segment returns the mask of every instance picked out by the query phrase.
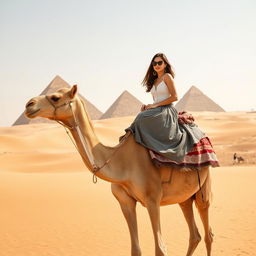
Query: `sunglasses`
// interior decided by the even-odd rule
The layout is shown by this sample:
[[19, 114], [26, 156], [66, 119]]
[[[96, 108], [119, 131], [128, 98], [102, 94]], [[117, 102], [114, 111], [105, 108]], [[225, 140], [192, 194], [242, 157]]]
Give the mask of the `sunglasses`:
[[157, 61], [159, 62], [153, 61], [152, 62], [153, 67], [154, 66], [159, 65], [160, 67], [163, 63], [163, 61]]

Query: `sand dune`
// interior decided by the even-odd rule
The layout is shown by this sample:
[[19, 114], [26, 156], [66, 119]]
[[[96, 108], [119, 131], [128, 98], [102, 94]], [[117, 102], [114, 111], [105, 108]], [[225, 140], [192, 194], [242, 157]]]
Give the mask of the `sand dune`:
[[[87, 171], [73, 145], [67, 136], [63, 128], [58, 125], [36, 124], [20, 126], [0, 128], [0, 201], [1, 205], [0, 220], [1, 229], [0, 234], [0, 256], [28, 256], [32, 255], [43, 256], [82, 256], [86, 255], [107, 256], [113, 255], [124, 256], [130, 255], [130, 240], [127, 226], [117, 202], [112, 195], [110, 189], [110, 184], [99, 180], [97, 185], [92, 183], [92, 175]], [[215, 241], [213, 247], [213, 255], [255, 255], [256, 247], [255, 231], [256, 227], [256, 203], [254, 196], [256, 191], [254, 183], [256, 176], [256, 113], [235, 112], [227, 113], [194, 113], [198, 125], [211, 139], [213, 143], [222, 167], [212, 169], [213, 192], [214, 196], [211, 208], [211, 222], [215, 236]], [[178, 205], [161, 207], [163, 233], [170, 255], [185, 255], [188, 239], [188, 230]], [[133, 121], [134, 117], [125, 117], [94, 121], [97, 133], [101, 141], [108, 145], [114, 145], [118, 143], [118, 137], [123, 134], [123, 130]], [[153, 255], [154, 246], [150, 223], [145, 208], [138, 204], [139, 234], [143, 255]], [[234, 152], [243, 156], [247, 161], [243, 164], [232, 166], [232, 156]], [[194, 255], [205, 256], [204, 245], [202, 241]], [[197, 213], [196, 218], [202, 236], [203, 229]]]

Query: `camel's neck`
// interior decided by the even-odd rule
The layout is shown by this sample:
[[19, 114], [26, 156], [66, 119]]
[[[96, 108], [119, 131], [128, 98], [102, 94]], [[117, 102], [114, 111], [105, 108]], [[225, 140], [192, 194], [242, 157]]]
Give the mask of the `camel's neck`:
[[[93, 168], [92, 164], [96, 164], [99, 168], [111, 157], [113, 153], [116, 149], [109, 147], [104, 146], [99, 140], [96, 135], [91, 121], [88, 114], [85, 109], [81, 100], [77, 100], [75, 104], [76, 104], [74, 114], [79, 127], [78, 129], [71, 129], [71, 132], [76, 144], [79, 151], [87, 168], [92, 172]], [[107, 181], [114, 183], [123, 183], [124, 171], [119, 168], [116, 160], [117, 158], [113, 156], [110, 163], [96, 173], [96, 176]], [[74, 122], [74, 120], [69, 120], [69, 124]]]

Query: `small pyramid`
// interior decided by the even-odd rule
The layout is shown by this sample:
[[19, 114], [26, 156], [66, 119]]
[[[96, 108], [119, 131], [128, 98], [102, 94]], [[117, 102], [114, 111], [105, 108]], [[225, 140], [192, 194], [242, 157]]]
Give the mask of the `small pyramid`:
[[101, 119], [104, 119], [116, 117], [121, 117], [133, 115], [137, 115], [140, 111], [140, 110], [142, 103], [135, 97], [127, 91], [125, 90], [116, 100], [109, 108], [101, 117]]
[[[63, 88], [71, 88], [71, 86], [59, 76], [57, 75], [50, 83], [42, 92], [40, 95], [50, 94], [56, 92], [58, 89]], [[53, 123], [56, 121], [52, 121], [48, 119], [37, 117], [39, 118], [31, 119], [31, 120], [25, 117], [24, 111], [20, 116], [14, 123], [13, 125], [33, 124], [34, 123]], [[95, 106], [79, 94], [79, 95], [85, 103], [87, 109], [91, 117], [91, 119], [99, 119], [102, 114], [102, 112], [98, 110]]]
[[187, 91], [187, 92], [174, 107], [179, 111], [184, 111], [182, 110], [189, 111], [196, 111], [194, 112], [201, 111], [205, 111], [220, 112], [224, 112], [226, 111], [222, 108], [211, 99], [200, 91], [197, 87], [193, 86]]

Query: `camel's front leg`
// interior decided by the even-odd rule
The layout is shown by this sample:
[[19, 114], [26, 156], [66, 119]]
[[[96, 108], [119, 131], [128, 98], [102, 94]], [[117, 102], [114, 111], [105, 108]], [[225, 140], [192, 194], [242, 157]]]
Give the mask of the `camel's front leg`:
[[138, 235], [137, 221], [136, 212], [136, 201], [126, 193], [126, 192], [121, 186], [116, 184], [111, 184], [112, 192], [119, 202], [120, 205], [125, 218], [127, 222], [130, 233], [131, 241], [131, 256], [141, 256], [141, 252], [139, 244]]
[[160, 222], [160, 200], [150, 199], [149, 198], [146, 202], [146, 206], [149, 214], [152, 226], [154, 236], [155, 244], [155, 256], [167, 256], [167, 251], [164, 243], [162, 238]]
[[195, 222], [193, 210], [193, 200], [194, 199], [190, 198], [188, 199], [182, 203], [179, 204], [181, 208], [188, 225], [190, 234], [189, 243], [189, 244], [186, 256], [191, 256], [195, 250], [198, 244], [201, 240], [201, 237], [198, 231], [198, 229]]

